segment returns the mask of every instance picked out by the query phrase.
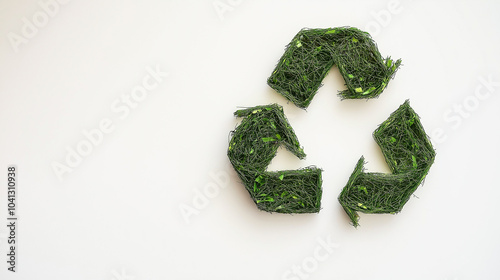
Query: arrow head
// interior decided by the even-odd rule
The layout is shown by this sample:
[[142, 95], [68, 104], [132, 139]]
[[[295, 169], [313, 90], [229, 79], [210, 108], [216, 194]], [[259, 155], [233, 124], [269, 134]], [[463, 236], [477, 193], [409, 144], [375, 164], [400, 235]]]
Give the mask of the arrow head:
[[[258, 163], [258, 170], [264, 171], [276, 153], [279, 146], [282, 145], [288, 150], [302, 160], [306, 155], [301, 147], [296, 135], [284, 114], [282, 106], [275, 104], [258, 106], [236, 111], [235, 116], [244, 118], [241, 123], [233, 133], [229, 148], [229, 154], [235, 156], [239, 159], [245, 159], [250, 163]], [[264, 154], [270, 156], [259, 159], [258, 157]]]

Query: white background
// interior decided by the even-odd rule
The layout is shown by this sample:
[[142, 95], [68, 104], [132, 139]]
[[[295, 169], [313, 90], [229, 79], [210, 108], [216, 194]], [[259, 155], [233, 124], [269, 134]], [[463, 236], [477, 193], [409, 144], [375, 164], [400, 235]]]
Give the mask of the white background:
[[[500, 276], [499, 178], [500, 100], [500, 3], [493, 1], [319, 1], [135, 1], [73, 1], [53, 6], [49, 17], [42, 6], [49, 0], [35, 1], [2, 1], [0, 5], [0, 222], [0, 279], [144, 280], [167, 279], [437, 279], [441, 280], [496, 279]], [[239, 107], [275, 103], [282, 105], [308, 157], [303, 162], [281, 149], [269, 169], [293, 169], [315, 164], [324, 170], [322, 209], [318, 214], [293, 215], [273, 214], [258, 211], [229, 164], [226, 155], [229, 133], [239, 122], [231, 115]], [[342, 100], [335, 94], [345, 86], [339, 72], [334, 67], [306, 112], [296, 107], [265, 84], [286, 46], [301, 27], [322, 28], [352, 25], [372, 33], [382, 55], [403, 59], [403, 65], [378, 100]], [[368, 171], [389, 172], [371, 133], [408, 98], [428, 133], [438, 154], [426, 180], [398, 215], [361, 215], [360, 228], [354, 229], [336, 199], [361, 155], [369, 161]], [[16, 273], [7, 271], [7, 167], [12, 164], [18, 167], [18, 244]], [[114, 128], [59, 180], [52, 166], [56, 163], [67, 165], [68, 152], [87, 140], [81, 131], [99, 129], [99, 123], [108, 118]], [[148, 75], [148, 67], [170, 73], [126, 116], [111, 106], [123, 106], [121, 95], [128, 96]], [[321, 247], [321, 240], [329, 240], [336, 245], [330, 252]], [[181, 208], [193, 207], [197, 214], [182, 216]], [[199, 197], [208, 190], [212, 191], [206, 201]], [[293, 266], [305, 274], [293, 276]], [[29, 23], [35, 23], [35, 29], [27, 30]]]

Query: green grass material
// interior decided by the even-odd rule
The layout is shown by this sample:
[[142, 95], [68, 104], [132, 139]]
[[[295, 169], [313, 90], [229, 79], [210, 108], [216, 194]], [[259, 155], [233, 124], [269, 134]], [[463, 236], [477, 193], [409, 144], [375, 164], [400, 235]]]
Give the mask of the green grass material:
[[400, 212], [413, 193], [423, 181], [435, 159], [435, 152], [421, 124], [418, 116], [410, 106], [409, 101], [406, 101], [385, 121], [377, 128], [373, 134], [375, 140], [380, 147], [387, 163], [393, 174], [373, 173], [363, 173], [365, 162], [363, 156], [358, 162], [347, 184], [342, 191], [338, 199], [354, 225], [357, 227], [359, 218], [357, 211], [365, 213], [396, 213]]
[[302, 160], [306, 156], [293, 130], [285, 116], [282, 107], [276, 104], [258, 106], [236, 111], [234, 116], [243, 117], [242, 123], [232, 132], [227, 155], [236, 172], [259, 209], [270, 212], [289, 213], [312, 213], [319, 212], [322, 193], [322, 170], [313, 166], [297, 170], [287, 170], [271, 172], [266, 171], [267, 167], [275, 156], [280, 145], [282, 145], [288, 150]]
[[380, 95], [394, 75], [401, 63], [400, 59], [393, 61], [390, 57], [382, 58], [375, 43], [368, 33], [352, 27], [338, 27], [340, 28], [316, 29], [302, 29], [287, 46], [285, 52], [279, 61], [275, 69], [267, 81], [269, 85], [300, 108], [307, 108], [320, 86], [324, 78], [333, 66], [337, 66], [348, 88], [338, 94], [344, 99], [351, 99], [374, 98]]

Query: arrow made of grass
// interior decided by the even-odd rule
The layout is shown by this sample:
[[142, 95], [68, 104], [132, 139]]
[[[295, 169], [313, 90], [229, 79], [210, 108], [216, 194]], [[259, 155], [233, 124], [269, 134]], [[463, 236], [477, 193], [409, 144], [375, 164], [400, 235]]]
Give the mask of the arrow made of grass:
[[342, 98], [349, 99], [374, 98], [382, 92], [401, 64], [401, 60], [394, 61], [389, 57], [383, 59], [369, 33], [360, 30], [352, 27], [338, 27], [340, 28], [317, 29], [303, 29], [290, 42], [272, 74], [268, 79], [269, 85], [300, 108], [306, 108], [314, 97], [324, 78], [332, 67], [336, 64], [348, 88], [339, 94]]
[[373, 173], [367, 173], [363, 171], [365, 162], [363, 156], [358, 162], [346, 185], [339, 196], [338, 200], [350, 218], [354, 226], [358, 226], [359, 217], [357, 211], [368, 213], [396, 213], [400, 211], [423, 180], [434, 161], [435, 152], [419, 120], [418, 116], [406, 101], [385, 121], [377, 128], [373, 134], [375, 140], [380, 147], [387, 163], [393, 174]]
[[233, 131], [228, 150], [228, 156], [232, 165], [259, 209], [270, 212], [291, 213], [312, 213], [319, 212], [322, 193], [321, 185], [322, 185], [321, 169], [314, 167], [309, 167], [297, 170], [287, 170], [271, 172], [265, 171], [275, 156], [278, 149], [281, 145], [301, 159], [306, 156], [293, 130], [285, 116], [282, 107], [276, 104], [263, 106], [258, 106], [236, 111], [234, 116], [243, 117], [241, 124]]

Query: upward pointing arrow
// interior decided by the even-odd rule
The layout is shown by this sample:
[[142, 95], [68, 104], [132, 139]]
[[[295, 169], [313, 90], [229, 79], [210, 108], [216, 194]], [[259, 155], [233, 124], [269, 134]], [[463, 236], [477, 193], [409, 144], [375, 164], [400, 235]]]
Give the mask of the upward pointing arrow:
[[239, 126], [233, 131], [228, 150], [228, 156], [234, 168], [259, 209], [270, 212], [291, 213], [306, 213], [319, 212], [322, 189], [321, 169], [310, 167], [298, 170], [288, 170], [272, 172], [265, 171], [276, 154], [278, 149], [281, 145], [301, 159], [306, 156], [292, 128], [285, 117], [282, 107], [276, 104], [264, 106], [258, 106], [236, 111], [235, 116], [244, 118]]
[[376, 142], [381, 148], [386, 161], [393, 174], [373, 173], [363, 173], [364, 163], [364, 157], [359, 160], [347, 184], [342, 191], [338, 198], [340, 203], [350, 218], [354, 226], [358, 226], [359, 217], [355, 211], [367, 213], [396, 213], [400, 211], [423, 180], [434, 161], [435, 152], [419, 120], [418, 116], [406, 101], [385, 121], [377, 128], [373, 134]]
[[297, 106], [303, 108], [307, 107], [321, 85], [322, 81], [332, 67], [337, 66], [348, 88], [340, 93], [341, 97], [347, 99], [372, 98], [377, 97], [385, 88], [401, 64], [401, 60], [393, 61], [390, 57], [382, 58], [375, 43], [368, 33], [355, 28], [345, 27], [338, 28], [318, 29], [303, 29], [293, 38], [268, 80], [268, 84]]

